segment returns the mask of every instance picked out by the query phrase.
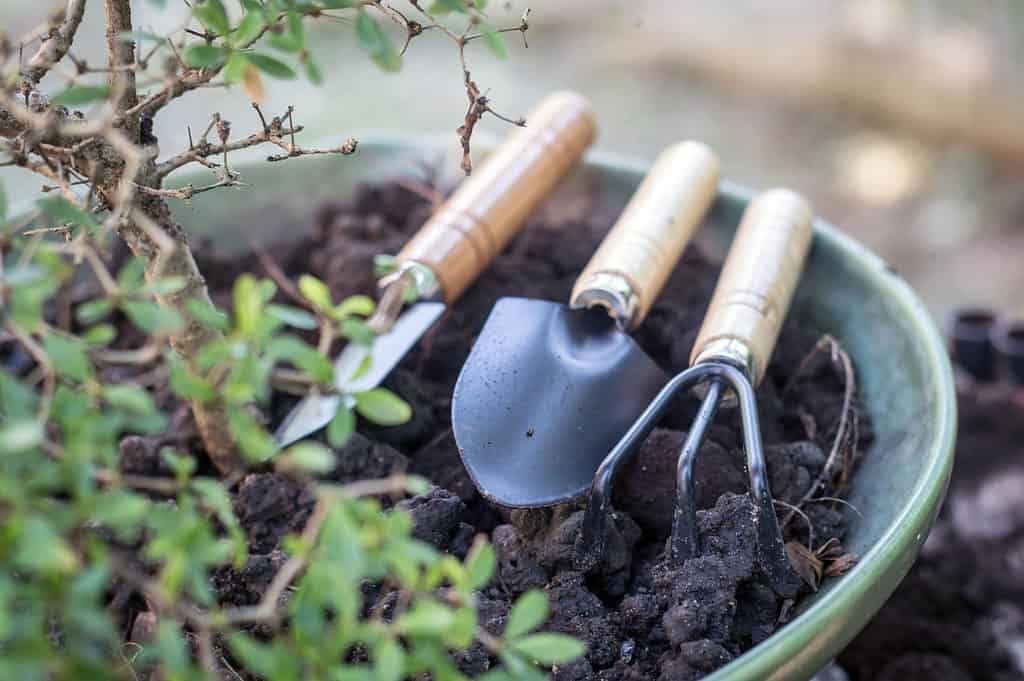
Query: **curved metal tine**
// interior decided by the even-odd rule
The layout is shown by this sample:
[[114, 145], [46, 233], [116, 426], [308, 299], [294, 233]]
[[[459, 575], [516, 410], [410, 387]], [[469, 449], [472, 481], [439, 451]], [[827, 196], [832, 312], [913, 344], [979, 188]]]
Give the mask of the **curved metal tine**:
[[694, 386], [708, 376], [711, 365], [697, 365], [678, 374], [669, 381], [655, 397], [633, 425], [605, 458], [596, 471], [583, 522], [582, 555], [577, 555], [577, 562], [586, 567], [593, 565], [604, 555], [607, 515], [610, 511], [611, 494], [615, 478], [622, 467], [651, 432], [664, 412], [675, 393]]
[[738, 398], [744, 434], [744, 447], [746, 451], [751, 499], [755, 503], [758, 549], [761, 566], [776, 592], [782, 597], [793, 597], [796, 592], [795, 575], [787, 555], [781, 530], [775, 512], [764, 455], [754, 388], [743, 373], [732, 367], [727, 367], [728, 371], [723, 374], [735, 391]]
[[708, 429], [715, 418], [725, 386], [720, 378], [711, 378], [699, 411], [689, 430], [677, 463], [676, 480], [676, 502], [673, 514], [671, 544], [672, 560], [680, 563], [698, 555], [698, 530], [696, 514], [696, 496], [693, 475], [696, 458], [705, 438]]

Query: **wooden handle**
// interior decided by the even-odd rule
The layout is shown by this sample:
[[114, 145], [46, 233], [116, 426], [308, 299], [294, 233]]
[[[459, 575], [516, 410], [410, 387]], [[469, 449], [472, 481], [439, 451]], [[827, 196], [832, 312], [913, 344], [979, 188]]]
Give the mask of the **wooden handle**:
[[789, 190], [775, 189], [760, 194], [749, 205], [744, 213], [721, 273], [695, 344], [691, 364], [714, 360], [732, 361], [746, 371], [754, 386], [758, 385], [763, 377], [802, 270], [813, 236], [813, 211], [805, 199]]
[[716, 195], [719, 176], [719, 159], [710, 148], [698, 142], [686, 141], [672, 146], [661, 153], [653, 167], [632, 197], [622, 214], [575, 283], [571, 301], [573, 307], [603, 306], [626, 329], [633, 329], [642, 322]]
[[439, 280], [444, 300], [452, 304], [506, 245], [522, 225], [527, 217], [574, 165], [596, 136], [596, 126], [588, 103], [580, 94], [561, 92], [547, 97], [527, 115], [527, 127], [519, 129], [493, 152], [481, 167], [465, 180], [398, 255], [398, 262], [412, 261], [429, 267]]

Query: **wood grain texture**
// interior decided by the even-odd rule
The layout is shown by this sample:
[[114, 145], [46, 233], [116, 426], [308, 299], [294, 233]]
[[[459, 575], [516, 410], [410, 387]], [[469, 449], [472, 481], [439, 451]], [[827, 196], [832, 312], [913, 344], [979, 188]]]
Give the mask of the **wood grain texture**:
[[793, 191], [775, 188], [758, 195], [749, 205], [743, 215], [732, 246], [728, 254], [691, 356], [691, 363], [713, 359], [714, 347], [729, 341], [743, 345], [749, 354], [752, 366], [752, 381], [756, 386], [763, 376], [803, 268], [813, 235], [813, 212], [807, 201]]
[[471, 176], [467, 178], [398, 255], [399, 262], [414, 261], [430, 267], [439, 280], [445, 302], [452, 304], [502, 250], [523, 224], [528, 216], [574, 166], [596, 135], [596, 125], [588, 103], [582, 96], [570, 92], [558, 92], [547, 97], [527, 115], [526, 127], [515, 131]]
[[602, 281], [608, 281], [608, 275], [620, 278], [628, 285], [628, 293], [634, 300], [633, 309], [617, 311], [630, 317], [622, 325], [631, 330], [642, 322], [716, 196], [720, 164], [716, 155], [707, 145], [686, 140], [664, 150], [576, 282], [572, 295], [572, 306], [577, 307], [596, 304], [608, 307], [616, 315], [615, 302], [607, 299], [608, 292], [601, 291]]

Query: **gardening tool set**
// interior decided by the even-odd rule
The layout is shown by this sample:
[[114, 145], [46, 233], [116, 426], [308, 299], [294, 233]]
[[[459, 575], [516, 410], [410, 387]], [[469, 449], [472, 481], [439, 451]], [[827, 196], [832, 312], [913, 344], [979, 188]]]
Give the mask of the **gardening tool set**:
[[[764, 374], [809, 250], [813, 216], [808, 203], [790, 190], [774, 189], [755, 197], [744, 213], [695, 344], [689, 368], [670, 379], [628, 334], [641, 324], [717, 195], [720, 162], [707, 146], [689, 140], [665, 149], [575, 283], [568, 304], [507, 297], [496, 302], [459, 376], [452, 401], [452, 427], [463, 463], [483, 496], [508, 508], [547, 506], [588, 495], [579, 562], [590, 567], [601, 559], [610, 520], [611, 491], [617, 474], [644, 441], [679, 391], [700, 389], [703, 401], [678, 459], [671, 551], [673, 559], [684, 562], [699, 552], [693, 474], [695, 458], [721, 403], [739, 405], [761, 567], [778, 590], [793, 582], [769, 488], [754, 393]], [[383, 280], [380, 304], [370, 324], [379, 333], [371, 347], [350, 343], [335, 361], [337, 394], [306, 396], [277, 431], [277, 443], [286, 445], [328, 424], [345, 395], [375, 387], [505, 246], [532, 211], [575, 164], [595, 135], [594, 122], [584, 99], [563, 92], [547, 98], [528, 118], [529, 126], [500, 146], [481, 170], [465, 181], [398, 255], [398, 269]], [[410, 296], [417, 301], [402, 310]]]

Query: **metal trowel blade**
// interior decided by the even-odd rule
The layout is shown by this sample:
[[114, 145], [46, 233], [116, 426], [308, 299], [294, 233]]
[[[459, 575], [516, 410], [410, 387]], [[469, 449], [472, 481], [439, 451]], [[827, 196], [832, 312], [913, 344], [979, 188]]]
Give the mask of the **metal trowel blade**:
[[667, 376], [626, 333], [620, 331], [602, 310], [574, 310], [557, 303], [519, 298], [502, 298], [496, 303], [460, 374], [453, 397], [452, 414], [453, 430], [462, 460], [481, 493], [496, 504], [512, 507], [546, 506], [580, 496], [588, 490], [597, 467], [667, 381]]

